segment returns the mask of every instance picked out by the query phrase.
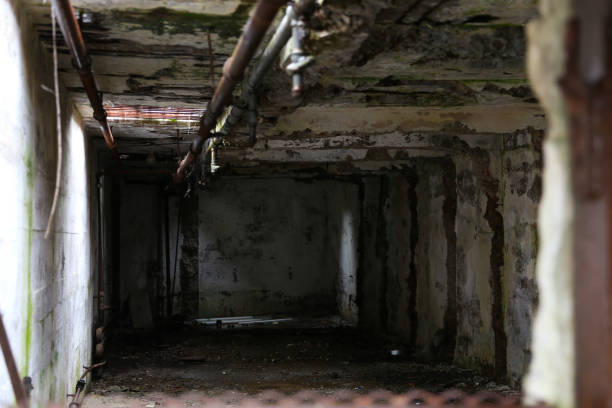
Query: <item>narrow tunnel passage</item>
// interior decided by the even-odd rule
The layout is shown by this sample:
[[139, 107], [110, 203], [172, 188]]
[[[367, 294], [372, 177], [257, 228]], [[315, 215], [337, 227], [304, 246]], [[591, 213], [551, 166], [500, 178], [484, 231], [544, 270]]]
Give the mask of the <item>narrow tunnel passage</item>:
[[[50, 4], [41, 0], [13, 1], [0, 7], [1, 58], [11, 61], [0, 81], [11, 104], [0, 103], [3, 133], [24, 139], [21, 145], [6, 141], [7, 190], [16, 192], [1, 214], [13, 237], [0, 247], [11, 263], [0, 303], [21, 378], [30, 378], [33, 404], [63, 400], [77, 388], [85, 406], [155, 406], [185, 393], [255, 395], [267, 390], [293, 394], [306, 390], [339, 397], [345, 389], [365, 397], [381, 389], [398, 395], [423, 390], [439, 395], [453, 388], [468, 394], [491, 391], [516, 402], [523, 397], [522, 383], [533, 360], [534, 323], [540, 296], [535, 267], [541, 244], [538, 229], [548, 111], [537, 102], [526, 74], [526, 23], [540, 13], [532, 0], [513, 0], [513, 7], [478, 0], [433, 2], [300, 0], [287, 4], [278, 0], [168, 1], [128, 0], [116, 3], [91, 0], [60, 1], [72, 21], [60, 17], [62, 36], [53, 37]], [[50, 210], [49, 196], [58, 189], [57, 214], [48, 239], [42, 233]], [[10, 387], [0, 371], [0, 404], [10, 404]], [[54, 92], [47, 85], [56, 73], [62, 81]], [[57, 72], [51, 62], [52, 49], [57, 49]], [[82, 378], [92, 364], [103, 364]], [[52, 185], [57, 167], [61, 183]], [[67, 160], [57, 160], [60, 146]], [[52, 134], [61, 120], [63, 132]]]

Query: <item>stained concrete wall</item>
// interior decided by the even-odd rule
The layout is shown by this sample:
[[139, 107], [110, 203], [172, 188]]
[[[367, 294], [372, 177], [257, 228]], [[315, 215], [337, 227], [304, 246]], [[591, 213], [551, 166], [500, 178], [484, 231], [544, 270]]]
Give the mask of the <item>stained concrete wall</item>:
[[415, 315], [414, 281], [415, 275], [415, 246], [416, 242], [414, 210], [417, 202], [414, 196], [415, 182], [414, 170], [410, 169], [402, 174], [383, 175], [376, 177], [366, 177], [362, 178], [363, 197], [361, 211], [362, 224], [360, 242], [361, 262], [360, 269], [358, 299], [361, 326], [400, 336], [408, 340], [412, 339], [416, 334]]
[[352, 183], [324, 180], [308, 181], [284, 178], [280, 179], [233, 179], [214, 182], [209, 190], [199, 193], [199, 316], [247, 315], [269, 313], [332, 314], [340, 312], [347, 319], [355, 319], [356, 308], [355, 301], [357, 257], [357, 233], [359, 222], [357, 186]]
[[231, 178], [212, 181], [206, 190], [197, 190], [187, 198], [170, 196], [168, 206], [170, 267], [167, 271], [165, 247], [163, 183], [122, 182], [120, 190], [120, 226], [120, 305], [122, 324], [136, 328], [150, 328], [161, 318], [166, 318], [166, 280], [168, 271], [174, 283], [173, 314], [186, 318], [277, 313], [309, 315], [341, 315], [348, 323], [356, 323], [358, 310], [356, 301], [360, 213], [359, 186], [354, 180], [317, 180], [310, 178]]
[[458, 309], [457, 330], [457, 339], [455, 359], [462, 364], [474, 366], [491, 367], [495, 366], [495, 340], [493, 308], [495, 303], [493, 286], [499, 284], [499, 278], [494, 278], [490, 260], [494, 253], [493, 242], [494, 235], [499, 232], [492, 227], [486, 217], [487, 209], [493, 212], [498, 211], [498, 202], [493, 202], [497, 196], [499, 180], [490, 176], [491, 167], [500, 160], [492, 160], [486, 151], [477, 151], [460, 155], [455, 161], [457, 170], [457, 217], [455, 227], [457, 234], [457, 305]]
[[[88, 150], [78, 116], [74, 114], [65, 89], [61, 90], [64, 159], [62, 169], [62, 185], [53, 229], [49, 238], [45, 240], [44, 235], [54, 190], [57, 152], [54, 96], [40, 89], [42, 84], [53, 87], [52, 65], [48, 54], [40, 47], [34, 31], [23, 15], [22, 2], [0, 1], [0, 58], [3, 62], [0, 77], [1, 100], [0, 105], [0, 157], [1, 185], [4, 196], [0, 213], [0, 257], [2, 264], [0, 271], [0, 308], [21, 376], [30, 375], [34, 381], [33, 399], [41, 402], [63, 398], [74, 386], [82, 371], [82, 365], [89, 363], [91, 354], [93, 290], [92, 283], [95, 255], [92, 251], [93, 211], [90, 207], [93, 196]], [[0, 366], [0, 405], [12, 404], [13, 394], [3, 362]]]
[[454, 257], [454, 243], [447, 234], [445, 213], [453, 211], [448, 206], [445, 180], [454, 174], [446, 174], [448, 161], [432, 159], [416, 162], [414, 166], [397, 173], [384, 174], [376, 177], [363, 177], [361, 260], [359, 283], [359, 294], [360, 326], [396, 337], [415, 349], [425, 349], [439, 330], [445, 327], [447, 318], [449, 267], [453, 269], [448, 257]]
[[[414, 215], [417, 241], [415, 247], [415, 293], [416, 301], [414, 313], [414, 323], [418, 330], [416, 338], [411, 340], [418, 350], [425, 351], [424, 358], [435, 358], [432, 352], [437, 351], [439, 358], [446, 358], [453, 353], [456, 333], [456, 315], [451, 311], [456, 310], [456, 235], [453, 227], [456, 219], [456, 210], [455, 173], [452, 161], [444, 159], [440, 160], [422, 161], [418, 164], [416, 171], [418, 179], [415, 195], [417, 202]], [[445, 333], [444, 350], [430, 350], [429, 346], [440, 333]]]
[[534, 315], [538, 304], [538, 293], [535, 268], [539, 242], [537, 226], [537, 213], [541, 195], [542, 173], [542, 135], [517, 134], [506, 138], [502, 159], [503, 187], [504, 256], [503, 276], [502, 278], [505, 332], [507, 337], [507, 369], [513, 383], [518, 383], [527, 370], [532, 356], [531, 347]]
[[396, 337], [414, 349], [418, 357], [425, 359], [442, 359], [505, 376], [515, 383], [521, 379], [529, 365], [532, 317], [537, 303], [537, 292], [534, 273], [537, 248], [536, 211], [540, 195], [541, 171], [541, 132], [527, 130], [494, 136], [501, 141], [486, 148], [458, 144], [448, 157], [414, 160], [412, 166], [376, 177], [362, 177], [363, 189], [359, 289], [360, 326]]
[[456, 223], [457, 243], [457, 344], [455, 352], [455, 361], [465, 365], [487, 367], [500, 376], [506, 375], [515, 385], [526, 372], [531, 356], [530, 348], [532, 317], [537, 305], [535, 270], [538, 242], [536, 225], [538, 205], [541, 193], [541, 132], [529, 129], [500, 136], [504, 143], [500, 150], [469, 149], [454, 158], [457, 174], [457, 219]]

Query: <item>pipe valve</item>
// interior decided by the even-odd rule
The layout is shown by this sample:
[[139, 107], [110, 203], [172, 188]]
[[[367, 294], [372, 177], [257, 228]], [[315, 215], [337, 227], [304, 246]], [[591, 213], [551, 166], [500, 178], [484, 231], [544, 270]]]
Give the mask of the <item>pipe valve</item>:
[[290, 44], [291, 50], [289, 56], [289, 64], [285, 67], [285, 71], [292, 76], [292, 87], [291, 92], [293, 97], [298, 97], [302, 95], [303, 89], [303, 79], [302, 72], [307, 66], [314, 62], [314, 57], [305, 54], [304, 47], [304, 40], [306, 36], [306, 30], [303, 15], [298, 18], [294, 18], [291, 23], [292, 29], [292, 40]]

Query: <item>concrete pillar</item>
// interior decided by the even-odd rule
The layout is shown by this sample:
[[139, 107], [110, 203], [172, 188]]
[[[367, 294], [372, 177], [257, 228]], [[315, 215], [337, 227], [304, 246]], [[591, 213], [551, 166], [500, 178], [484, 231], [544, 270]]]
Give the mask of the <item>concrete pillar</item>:
[[564, 35], [567, 21], [571, 13], [571, 0], [541, 0], [539, 5], [540, 17], [527, 26], [528, 42], [528, 72], [532, 87], [546, 113], [548, 128], [543, 147], [544, 160], [543, 181], [543, 193], [539, 211], [538, 225], [541, 244], [537, 262], [537, 278], [539, 294], [539, 308], [535, 319], [532, 348], [533, 359], [524, 383], [527, 402], [542, 401], [561, 408], [574, 407], [574, 379], [575, 373], [572, 268], [573, 262], [573, 225], [574, 215], [570, 176], [570, 144], [566, 108], [558, 81], [562, 77], [564, 66]]
[[184, 316], [188, 318], [194, 318], [198, 317], [199, 309], [199, 262], [198, 258], [199, 244], [199, 217], [198, 194], [194, 193], [188, 198], [182, 201], [182, 206], [181, 228], [183, 239], [181, 249], [180, 272], [181, 300], [181, 311]]

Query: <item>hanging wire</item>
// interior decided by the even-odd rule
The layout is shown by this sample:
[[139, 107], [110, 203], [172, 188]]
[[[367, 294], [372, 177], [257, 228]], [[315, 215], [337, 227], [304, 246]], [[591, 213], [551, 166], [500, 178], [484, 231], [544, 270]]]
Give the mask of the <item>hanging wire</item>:
[[52, 31], [53, 53], [54, 75], [54, 90], [56, 109], [56, 120], [57, 142], [57, 162], [55, 186], [54, 194], [45, 234], [43, 238], [47, 239], [50, 233], [55, 216], [59, 196], [61, 177], [61, 172], [63, 156], [62, 139], [61, 112], [59, 88], [58, 61], [57, 52], [56, 25], [56, 18], [53, 6], [51, 6]]

